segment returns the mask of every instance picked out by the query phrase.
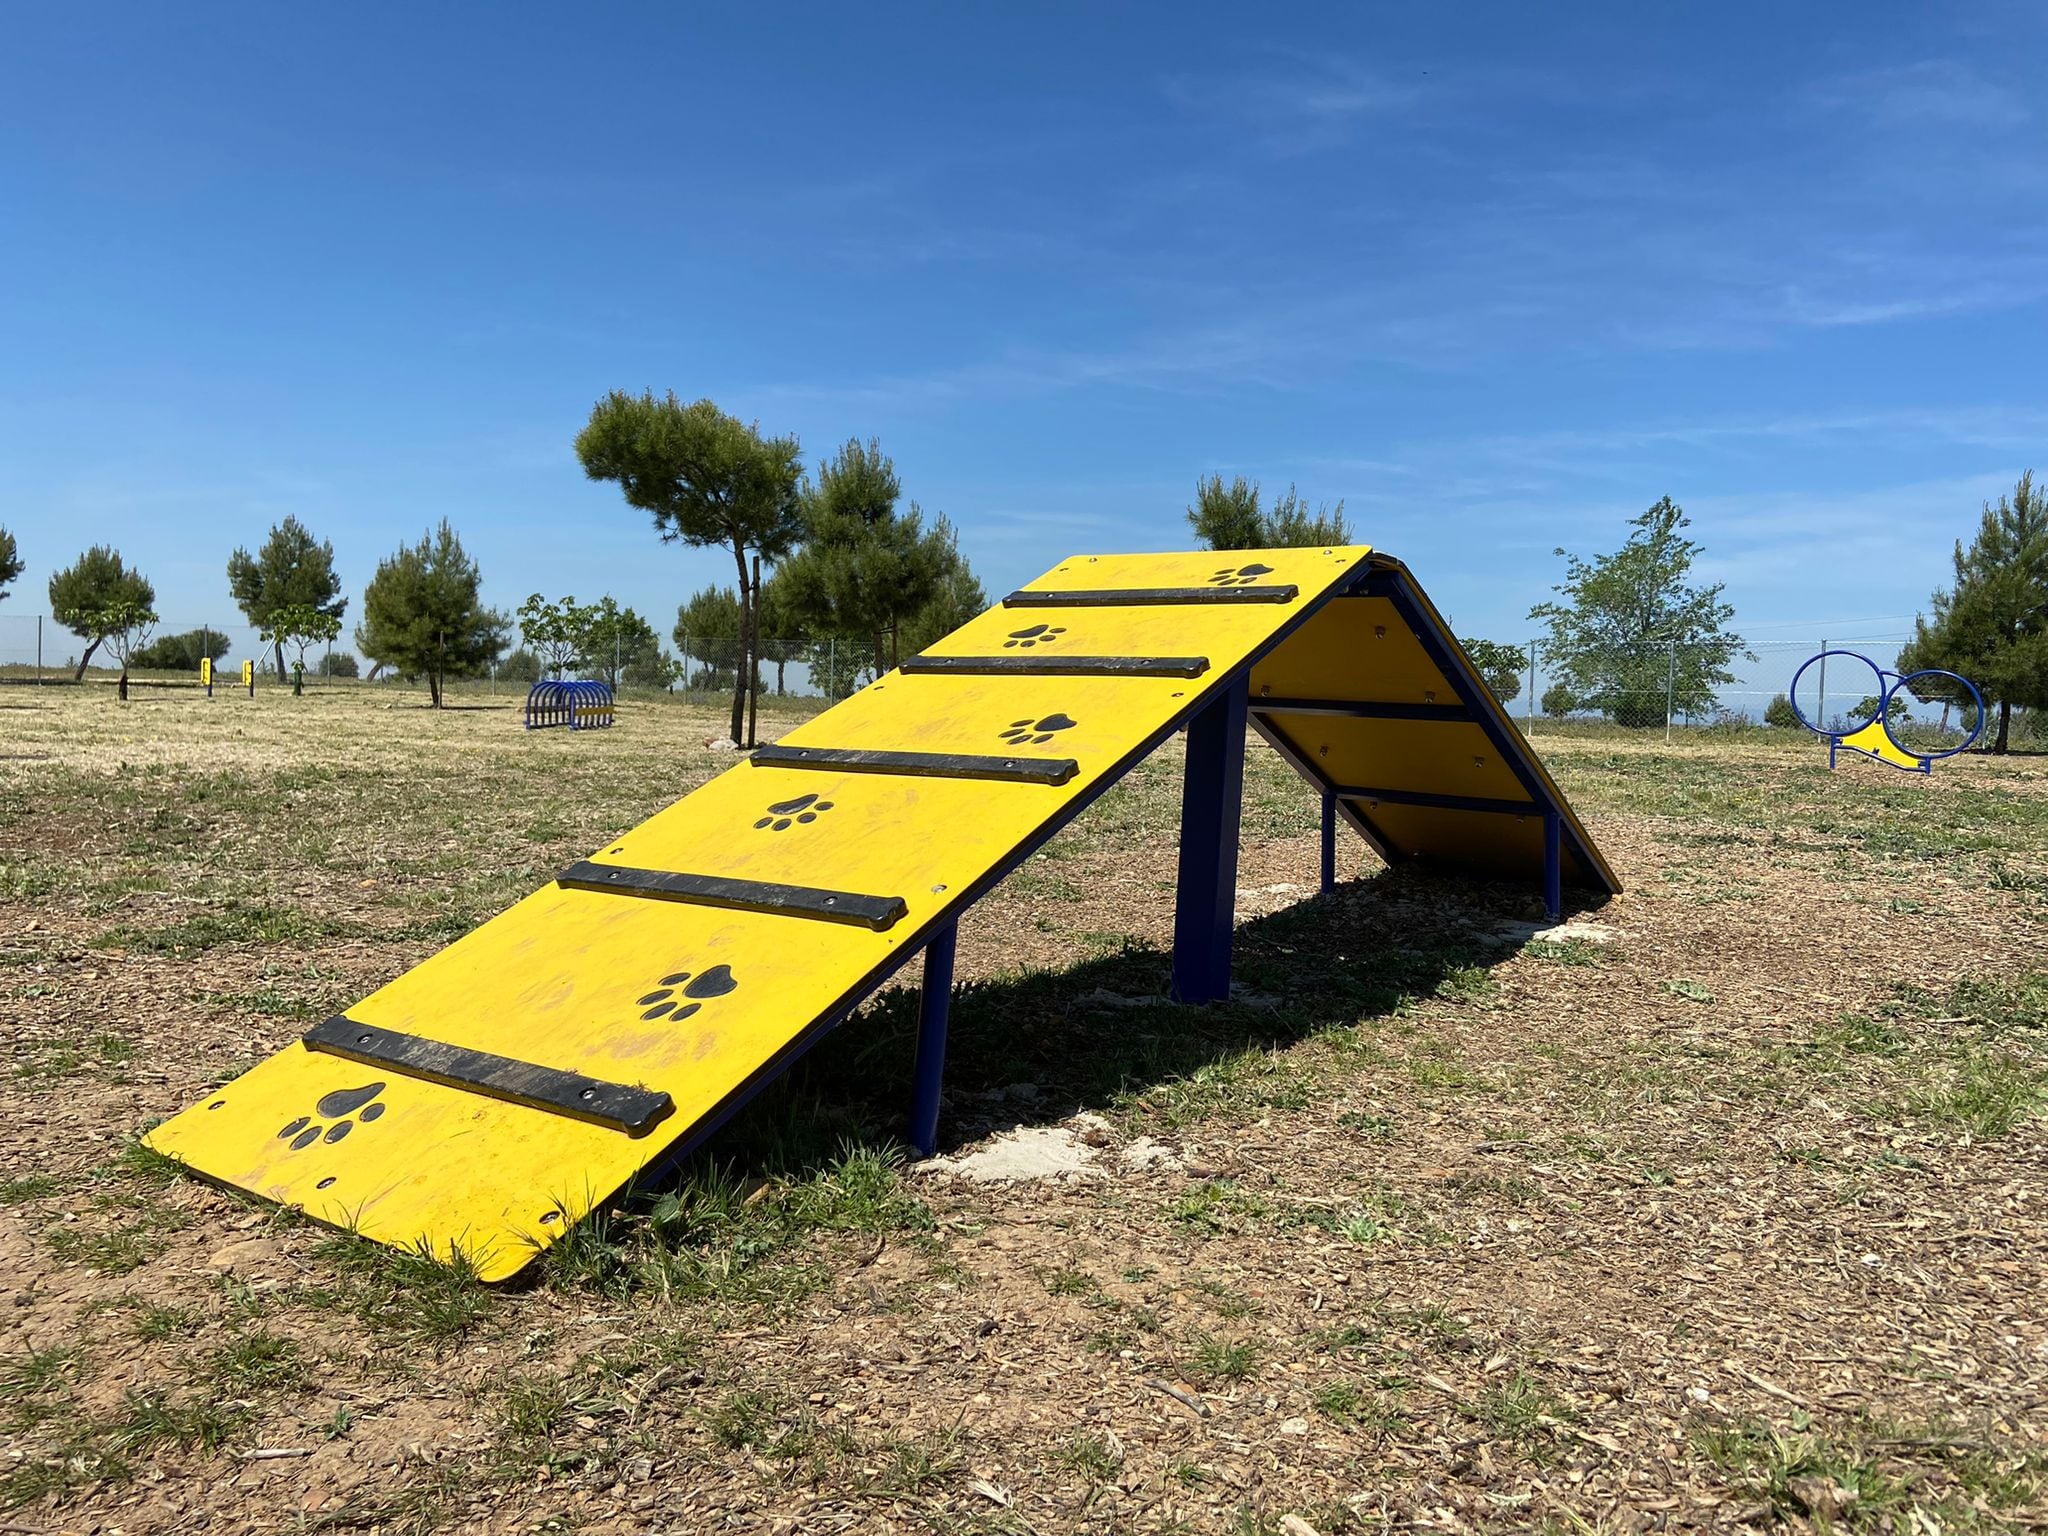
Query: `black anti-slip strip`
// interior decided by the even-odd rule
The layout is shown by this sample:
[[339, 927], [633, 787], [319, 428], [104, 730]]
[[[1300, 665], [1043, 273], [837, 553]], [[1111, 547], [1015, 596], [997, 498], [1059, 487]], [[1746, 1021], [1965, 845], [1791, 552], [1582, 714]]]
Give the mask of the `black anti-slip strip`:
[[1338, 786], [1333, 791], [1339, 798], [1388, 804], [1518, 816], [1542, 815], [1549, 809], [1544, 803], [1402, 790], [1348, 786]]
[[1298, 586], [1290, 585], [1250, 585], [1228, 588], [1210, 587], [1080, 590], [1019, 590], [1008, 595], [1002, 603], [1005, 608], [1123, 607], [1284, 603], [1294, 600], [1299, 594]]
[[1439, 705], [1423, 703], [1320, 700], [1258, 696], [1250, 699], [1250, 709], [1256, 713], [1270, 715], [1285, 714], [1454, 723], [1473, 721], [1473, 715], [1463, 705]]
[[876, 896], [760, 881], [644, 869], [578, 861], [555, 878], [565, 888], [844, 923], [885, 932], [906, 914], [908, 907], [901, 896]]
[[416, 1078], [592, 1123], [633, 1136], [643, 1135], [673, 1110], [669, 1094], [616, 1083], [359, 1023], [337, 1014], [319, 1023], [301, 1038], [309, 1049]]
[[1023, 757], [779, 746], [759, 747], [750, 760], [757, 766], [827, 769], [849, 772], [1023, 782], [1056, 786], [1065, 783], [1078, 772], [1078, 763], [1072, 758]]
[[1207, 657], [1118, 657], [1102, 656], [1030, 657], [918, 656], [902, 661], [900, 669], [905, 674], [993, 675], [1006, 676], [1114, 676], [1195, 678], [1209, 670]]

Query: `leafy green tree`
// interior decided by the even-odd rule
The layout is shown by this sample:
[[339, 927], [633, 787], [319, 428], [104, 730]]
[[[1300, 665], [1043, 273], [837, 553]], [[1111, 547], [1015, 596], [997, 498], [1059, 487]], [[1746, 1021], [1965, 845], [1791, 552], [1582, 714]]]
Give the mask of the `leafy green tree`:
[[1227, 487], [1219, 474], [1198, 481], [1196, 501], [1187, 510], [1187, 520], [1199, 539], [1209, 548], [1220, 551], [1263, 547], [1264, 526], [1260, 511], [1258, 486], [1239, 475]]
[[525, 646], [537, 660], [545, 676], [558, 678], [579, 666], [582, 659], [583, 627], [579, 621], [579, 610], [573, 595], [553, 602], [534, 592], [521, 606], [516, 617]]
[[1771, 700], [1764, 712], [1764, 724], [1775, 727], [1797, 727], [1800, 723], [1796, 709], [1786, 694], [1780, 693]]
[[1292, 484], [1266, 511], [1261, 508], [1261, 487], [1239, 475], [1227, 487], [1219, 474], [1198, 482], [1196, 502], [1186, 510], [1189, 524], [1207, 547], [1217, 550], [1331, 546], [1349, 543], [1351, 535], [1343, 515], [1343, 502], [1311, 508]]
[[596, 603], [576, 609], [579, 644], [584, 666], [616, 689], [626, 672], [633, 669], [643, 674], [662, 665], [659, 637], [645, 619], [607, 594]]
[[322, 677], [334, 679], [354, 679], [360, 677], [360, 666], [357, 657], [348, 651], [330, 651], [322, 656], [317, 669]]
[[1741, 637], [1726, 630], [1735, 610], [1722, 599], [1723, 584], [1694, 588], [1685, 581], [1701, 547], [1682, 534], [1690, 522], [1668, 495], [1630, 522], [1633, 531], [1620, 550], [1587, 562], [1558, 549], [1567, 562], [1567, 578], [1554, 588], [1566, 601], [1538, 604], [1529, 615], [1550, 625], [1548, 655], [1581, 707], [1597, 708], [1619, 724], [1642, 727], [1664, 722], [1668, 695], [1676, 712], [1690, 715], [1710, 709], [1717, 689], [1735, 680], [1728, 664], [1744, 652]]
[[137, 611], [153, 612], [155, 597], [153, 586], [140, 572], [127, 568], [117, 550], [98, 544], [85, 552], [70, 566], [53, 573], [48, 585], [48, 597], [55, 622], [88, 642], [75, 670], [74, 681], [80, 681], [95, 652], [110, 640], [113, 632], [102, 626], [113, 616], [125, 617]]
[[[317, 540], [293, 515], [274, 526], [255, 556], [239, 546], [228, 559], [227, 573], [231, 594], [253, 627], [266, 632], [274, 611], [293, 606], [312, 608], [340, 620], [347, 606], [334, 565], [334, 551], [331, 542]], [[284, 641], [280, 638], [273, 641], [278, 680], [285, 681]]]
[[1522, 684], [1521, 680], [1529, 662], [1526, 649], [1498, 642], [1474, 638], [1461, 641], [1463, 648], [1489, 689], [1503, 706], [1510, 704], [1519, 696]]
[[[665, 399], [614, 391], [596, 405], [575, 446], [588, 478], [618, 482], [629, 505], [650, 512], [663, 541], [729, 549], [735, 558], [740, 652], [754, 655], [757, 563], [776, 561], [788, 553], [803, 530], [801, 448], [795, 436], [764, 438], [757, 426], [724, 414], [708, 399], [684, 406], [671, 391]], [[745, 740], [747, 666], [739, 667], [731, 711], [732, 740]]]
[[507, 655], [496, 669], [496, 676], [509, 681], [531, 685], [541, 680], [546, 670], [537, 656], [523, 646]]
[[892, 462], [872, 439], [866, 445], [851, 440], [820, 468], [816, 485], [805, 489], [805, 543], [777, 570], [779, 604], [796, 626], [812, 634], [840, 637], [841, 644], [856, 641], [869, 649], [873, 674], [885, 672], [901, 656], [901, 631], [930, 603], [944, 581], [963, 565], [952, 529], [941, 517], [928, 528], [915, 502], [906, 514], [896, 511], [901, 488]]
[[302, 696], [306, 651], [311, 645], [332, 642], [341, 632], [341, 620], [335, 615], [310, 605], [293, 603], [272, 609], [267, 622], [262, 628], [261, 637], [279, 647], [290, 645], [296, 652], [292, 674], [294, 696]]
[[[2048, 709], [2048, 493], [2035, 490], [2030, 469], [1996, 506], [1986, 503], [1976, 537], [1967, 550], [1959, 540], [1953, 552], [1954, 586], [1932, 594], [1933, 619], [1917, 618], [1914, 639], [1902, 650], [1898, 665], [1902, 673], [1936, 666], [1969, 678], [1999, 713], [1992, 753], [2008, 752], [2014, 711]], [[1961, 703], [1968, 697], [1957, 688], [1944, 702]]]
[[0, 600], [4, 600], [8, 587], [21, 575], [25, 564], [20, 557], [16, 538], [4, 527], [0, 527]]
[[657, 641], [652, 650], [640, 650], [626, 655], [620, 679], [627, 686], [651, 689], [668, 689], [682, 679], [682, 666], [678, 660], [662, 652]]
[[958, 551], [954, 529], [944, 517], [936, 518], [932, 535], [945, 546], [941, 572], [930, 597], [903, 626], [901, 640], [903, 654], [918, 654], [990, 607], [985, 589]]
[[789, 662], [800, 659], [802, 630], [790, 608], [787, 589], [779, 566], [764, 579], [760, 596], [760, 645], [776, 668], [775, 693], [779, 696], [786, 694], [786, 675]]
[[505, 649], [507, 618], [482, 604], [480, 569], [463, 547], [446, 518], [435, 532], [426, 533], [416, 546], [405, 546], [380, 563], [364, 595], [363, 617], [355, 632], [357, 647], [380, 667], [388, 665], [404, 675], [427, 677], [433, 708], [442, 707], [445, 679], [486, 670]]
[[1580, 706], [1568, 683], [1560, 681], [1554, 683], [1543, 692], [1540, 701], [1540, 708], [1547, 718], [1562, 719], [1571, 715]]
[[232, 642], [221, 632], [203, 628], [160, 637], [135, 652], [131, 664], [136, 671], [199, 671], [202, 657], [218, 662], [230, 652]]
[[121, 595], [94, 611], [88, 617], [89, 625], [119, 662], [118, 697], [125, 702], [129, 696], [129, 673], [132, 656], [147, 644], [150, 632], [159, 619], [151, 601], [141, 600], [132, 595]]
[[1312, 512], [1291, 483], [1288, 491], [1276, 500], [1264, 517], [1262, 530], [1263, 548], [1329, 547], [1348, 544], [1352, 536], [1343, 515], [1344, 504], [1340, 498], [1334, 508], [1320, 504]]
[[742, 621], [739, 597], [733, 589], [715, 586], [703, 588], [680, 606], [672, 634], [686, 672], [686, 686], [699, 692], [730, 688], [738, 674], [741, 647], [740, 632]]

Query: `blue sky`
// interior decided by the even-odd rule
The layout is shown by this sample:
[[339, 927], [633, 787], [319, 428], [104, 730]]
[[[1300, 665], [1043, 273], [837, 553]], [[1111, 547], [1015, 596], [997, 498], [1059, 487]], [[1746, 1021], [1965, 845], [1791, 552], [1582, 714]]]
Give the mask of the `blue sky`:
[[1946, 573], [1947, 548], [2027, 465], [2048, 469], [2047, 12], [2019, 6], [1695, 6], [1249, 8], [1161, 7], [17, 7], [0, 71], [0, 503], [29, 564], [0, 617], [38, 612], [49, 571], [92, 541], [112, 541], [154, 578], [167, 624], [229, 619], [224, 557], [291, 512], [335, 542], [354, 603], [379, 557], [446, 514], [482, 561], [492, 601], [610, 590], [667, 629], [680, 596], [730, 572], [718, 554], [663, 547], [611, 487], [583, 479], [569, 443], [605, 389], [674, 389], [800, 436], [813, 462], [849, 436], [880, 436], [916, 501], [950, 516], [993, 595], [1076, 550], [1177, 548], [1195, 478], [1240, 473], [1346, 505], [1359, 537], [1406, 558], [1464, 631], [1518, 639], [1560, 565], [1550, 550], [1610, 548], [1630, 515], [1667, 492], [1685, 504], [1745, 627], [1762, 639], [1852, 617], [1893, 634]]

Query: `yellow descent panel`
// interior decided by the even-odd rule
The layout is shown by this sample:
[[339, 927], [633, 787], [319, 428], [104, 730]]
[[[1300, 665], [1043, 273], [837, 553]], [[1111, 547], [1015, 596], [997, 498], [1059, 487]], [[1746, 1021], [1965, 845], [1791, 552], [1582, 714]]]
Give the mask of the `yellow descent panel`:
[[[922, 940], [1364, 567], [1365, 548], [1074, 557], [893, 672], [602, 848], [574, 877], [536, 892], [149, 1134], [147, 1143], [210, 1177], [395, 1245], [464, 1249], [487, 1279], [507, 1276], [670, 1146], [740, 1102], [920, 946]], [[1244, 590], [1244, 600], [1155, 600], [1163, 592]], [[895, 754], [939, 760], [892, 769]]]
[[1882, 719], [1877, 719], [1853, 733], [1840, 738], [1838, 744], [1840, 748], [1861, 753], [1905, 770], [1925, 770], [1928, 761], [1919, 756], [1905, 752], [1894, 743], [1885, 729]]
[[1620, 891], [1618, 880], [1507, 713], [1494, 699], [1436, 609], [1400, 562], [1376, 553], [1345, 600], [1328, 603], [1251, 666], [1249, 703], [1253, 725], [1319, 787], [1336, 793], [1343, 817], [1391, 863], [1422, 859], [1497, 877], [1537, 880], [1544, 866], [1544, 817], [1554, 809], [1561, 819], [1561, 882], [1609, 894]]

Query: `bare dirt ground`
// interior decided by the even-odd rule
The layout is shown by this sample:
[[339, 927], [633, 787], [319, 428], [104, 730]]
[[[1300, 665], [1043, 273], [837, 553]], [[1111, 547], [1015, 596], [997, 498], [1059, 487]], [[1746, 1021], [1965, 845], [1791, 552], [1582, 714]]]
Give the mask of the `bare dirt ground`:
[[1203, 1011], [1164, 1005], [1179, 764], [1171, 746], [1100, 803], [963, 923], [945, 1151], [968, 1158], [1018, 1133], [1068, 1149], [1062, 1177], [990, 1183], [900, 1160], [912, 997], [888, 993], [742, 1117], [676, 1182], [623, 1197], [521, 1287], [500, 1291], [192, 1182], [134, 1148], [134, 1136], [730, 762], [701, 748], [717, 712], [666, 700], [629, 703], [610, 733], [523, 733], [504, 696], [437, 713], [390, 691], [248, 698], [5, 687], [0, 707], [0, 1531], [399, 1530], [1334, 1532], [1762, 1528], [1930, 1532], [2048, 1528], [2048, 759], [1955, 759], [1926, 781], [1859, 764], [1830, 775], [1812, 739], [1540, 735], [1536, 739], [1630, 890], [1546, 937], [1527, 894], [1385, 869], [1352, 850], [1336, 897], [1314, 901], [1315, 805], [1267, 751], [1251, 751], [1235, 1002]]

